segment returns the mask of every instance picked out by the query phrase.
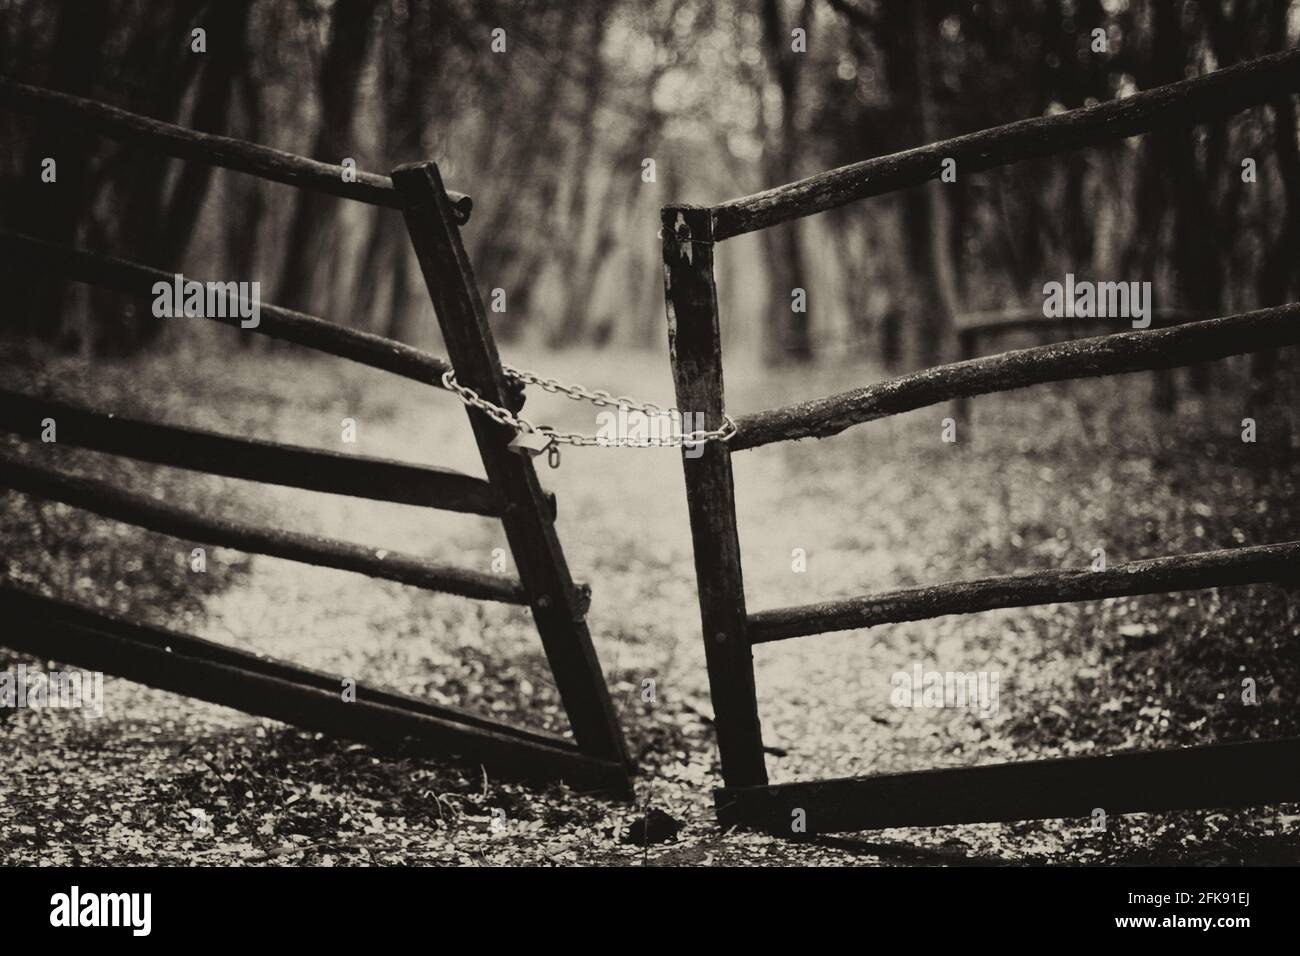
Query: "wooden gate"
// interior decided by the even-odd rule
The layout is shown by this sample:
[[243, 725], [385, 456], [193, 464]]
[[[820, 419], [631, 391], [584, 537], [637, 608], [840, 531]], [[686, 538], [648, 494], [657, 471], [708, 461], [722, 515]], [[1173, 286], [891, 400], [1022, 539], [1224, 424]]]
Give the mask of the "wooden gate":
[[[739, 417], [734, 437], [683, 458], [707, 664], [725, 787], [714, 793], [719, 820], [791, 835], [792, 813], [804, 811], [807, 835], [858, 829], [1089, 815], [1097, 806], [1112, 814], [1161, 809], [1239, 806], [1300, 799], [1300, 738], [768, 786], [755, 689], [752, 648], [758, 644], [827, 632], [1000, 608], [1300, 579], [1300, 541], [1139, 561], [1100, 571], [1047, 571], [913, 588], [808, 606], [746, 612], [731, 465], [731, 453], [782, 441], [831, 436], [851, 426], [939, 403], [1048, 382], [1171, 368], [1300, 343], [1300, 304], [1290, 304], [1239, 315], [1047, 345], [931, 368], [846, 393]], [[1300, 50], [1292, 50], [1100, 105], [1018, 122], [829, 171], [804, 180], [711, 207], [669, 206], [661, 212], [667, 315], [678, 408], [706, 415], [705, 428], [720, 427], [725, 412], [714, 256], [715, 243], [876, 195], [917, 186], [939, 177], [944, 159], [955, 159], [961, 175], [1171, 127], [1220, 118], [1300, 88]]]
[[[441, 469], [315, 450], [129, 419], [98, 410], [0, 390], [0, 428], [36, 438], [44, 418], [55, 418], [61, 443], [186, 469], [325, 492], [500, 518], [520, 573], [518, 579], [434, 563], [422, 558], [315, 536], [221, 520], [15, 457], [0, 458], [0, 486], [68, 504], [171, 536], [355, 572], [465, 597], [530, 607], [573, 732], [573, 741], [377, 688], [358, 686], [355, 702], [343, 702], [340, 678], [188, 636], [138, 624], [9, 585], [0, 586], [0, 609], [6, 646], [332, 734], [412, 753], [449, 753], [477, 761], [505, 776], [555, 779], [628, 797], [632, 769], [585, 621], [590, 589], [573, 581], [554, 527], [555, 499], [542, 490], [530, 459], [506, 449], [515, 432], [472, 408], [468, 412], [488, 480]], [[265, 303], [256, 332], [442, 388], [446, 371], [493, 403], [520, 409], [523, 390], [508, 386], [458, 229], [469, 217], [470, 197], [446, 191], [433, 162], [401, 167], [389, 177], [355, 172], [264, 147], [167, 124], [88, 100], [0, 79], [0, 105], [181, 159], [195, 161], [403, 212], [450, 355], [450, 362], [403, 344]], [[149, 300], [155, 282], [172, 283], [171, 273], [17, 234], [0, 234], [0, 249], [7, 259]], [[234, 307], [214, 321], [239, 325]]]

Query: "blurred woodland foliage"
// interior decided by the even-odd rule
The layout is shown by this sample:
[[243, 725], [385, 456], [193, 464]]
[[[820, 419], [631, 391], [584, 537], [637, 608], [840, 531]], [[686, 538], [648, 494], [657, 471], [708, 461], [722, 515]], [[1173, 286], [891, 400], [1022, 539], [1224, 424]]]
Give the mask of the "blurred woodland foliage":
[[[0, 73], [166, 120], [380, 173], [411, 160], [437, 159], [449, 185], [475, 198], [466, 238], [482, 290], [505, 289], [507, 310], [492, 317], [504, 341], [663, 347], [664, 324], [656, 210], [667, 201], [714, 203], [828, 168], [1001, 123], [1104, 101], [1292, 46], [1300, 35], [1300, 3], [1292, 0], [322, 0], [0, 0]], [[1068, 272], [1108, 279], [1153, 279], [1159, 305], [1225, 313], [1296, 299], [1300, 284], [1300, 156], [1294, 98], [1282, 94], [1271, 104], [1215, 124], [1146, 137], [883, 197], [722, 245], [718, 256], [726, 336], [778, 363], [865, 353], [898, 367], [949, 357], [953, 317], [973, 311], [1040, 305], [1042, 283]], [[150, 154], [6, 112], [0, 115], [0, 216], [5, 227], [207, 279], [260, 279], [264, 299], [428, 347], [437, 343], [429, 305], [399, 215]], [[119, 355], [175, 346], [180, 333], [140, 302], [32, 276], [8, 274], [4, 330], [74, 352]], [[58, 156], [58, 189], [38, 184], [42, 157]], [[791, 311], [792, 289], [807, 289], [808, 312]], [[207, 31], [206, 53], [191, 53], [192, 28]], [[1242, 182], [1242, 159], [1256, 159], [1258, 182]], [[1106, 30], [1108, 52], [1091, 51], [1093, 29]], [[492, 52], [492, 31], [506, 30], [506, 51]], [[794, 30], [806, 31], [806, 52], [795, 51]]]

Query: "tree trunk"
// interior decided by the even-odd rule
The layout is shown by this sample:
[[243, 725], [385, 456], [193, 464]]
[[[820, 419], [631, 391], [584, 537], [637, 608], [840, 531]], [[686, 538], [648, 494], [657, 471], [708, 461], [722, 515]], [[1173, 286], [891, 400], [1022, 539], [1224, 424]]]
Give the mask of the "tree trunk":
[[[940, 364], [947, 350], [957, 303], [956, 283], [951, 256], [950, 209], [941, 190], [952, 184], [930, 183], [923, 187], [906, 190], [899, 194], [906, 268], [915, 294], [902, 306], [919, 314], [906, 316], [905, 322], [912, 328], [912, 359], [919, 368]], [[895, 3], [883, 6], [884, 20], [878, 35], [884, 45], [893, 103], [892, 123], [904, 148], [922, 145], [934, 137], [932, 92], [925, 61], [930, 12], [926, 3], [919, 2], [910, 8]]]
[[[226, 270], [235, 281], [253, 281], [257, 268], [261, 224], [265, 215], [264, 183], [255, 177], [235, 174], [225, 178], [229, 199], [224, 232]], [[238, 136], [259, 144], [263, 139], [263, 118], [259, 87], [247, 74], [239, 78], [241, 113], [237, 114], [242, 127], [238, 128]], [[241, 328], [239, 342], [244, 349], [251, 347], [257, 332]]]
[[[569, 345], [581, 340], [586, 331], [591, 303], [590, 298], [596, 275], [611, 242], [612, 199], [615, 185], [620, 180], [617, 171], [612, 172], [598, 207], [601, 211], [594, 241], [584, 244], [586, 213], [596, 151], [596, 116], [605, 92], [604, 58], [596, 54], [588, 59], [577, 131], [574, 137], [569, 178], [571, 185], [562, 239], [558, 250], [565, 282], [564, 305], [547, 341], [554, 347]], [[586, 42], [589, 49], [600, 51], [606, 32], [609, 9], [602, 4], [591, 8]], [[628, 165], [615, 162], [614, 170], [627, 169]]]
[[[246, 30], [252, 0], [227, 0], [204, 19], [208, 45], [193, 112], [186, 126], [207, 132], [220, 133], [226, 129], [236, 77], [247, 57]], [[211, 182], [213, 168], [202, 162], [181, 162], [175, 186], [163, 210], [161, 193], [157, 197], [159, 226], [155, 223], [140, 255], [142, 261], [164, 270], [180, 272]], [[135, 312], [130, 349], [134, 351], [155, 341], [166, 320], [153, 315], [152, 310], [145, 309]], [[155, 208], [152, 199], [147, 208]]]
[[[161, 8], [162, 22], [154, 29], [142, 31], [133, 38], [126, 53], [122, 85], [140, 84], [145, 92], [130, 108], [160, 120], [176, 123], [186, 95], [195, 77], [214, 53], [194, 53], [190, 46], [190, 29], [202, 4], [196, 0], [188, 0]], [[168, 171], [179, 162], [154, 151], [129, 149], [122, 177], [113, 185], [121, 192], [120, 215], [107, 224], [112, 244], [122, 255], [156, 265], [160, 252], [159, 229], [165, 215]], [[155, 339], [165, 320], [154, 316], [150, 308], [136, 308], [126, 321], [117, 318], [122, 315], [122, 299], [109, 291], [96, 289], [91, 291], [91, 307], [98, 320], [95, 330], [95, 351], [100, 354], [131, 354]]]
[[[939, 309], [925, 325], [928, 335], [924, 356], [927, 365], [939, 364], [951, 356], [956, 317], [962, 312], [957, 269], [953, 255], [952, 220], [950, 192], [957, 184], [931, 180], [926, 187], [927, 212], [930, 225], [929, 265]], [[936, 123], [933, 86], [934, 80], [928, 54], [930, 42], [928, 4], [922, 0], [913, 6], [913, 28], [915, 37], [918, 108], [921, 142], [927, 143], [940, 139]]]
[[[1276, 159], [1284, 190], [1286, 212], [1277, 239], [1266, 255], [1259, 277], [1260, 306], [1286, 303], [1300, 288], [1300, 202], [1300, 152], [1296, 137], [1296, 115], [1293, 96], [1283, 95], [1270, 103]], [[1275, 392], [1277, 352], [1259, 352], [1254, 358], [1252, 369], [1254, 397], [1259, 402], [1271, 401]], [[1288, 2], [1275, 0], [1269, 12], [1270, 53], [1280, 50], [1286, 46]]]
[[[329, 39], [319, 77], [320, 122], [311, 153], [311, 157], [327, 163], [339, 163], [348, 155], [352, 145], [352, 125], [359, 83], [369, 41], [373, 16], [378, 0], [337, 0], [333, 8]], [[336, 253], [334, 222], [337, 216], [340, 199], [297, 190], [295, 208], [276, 294], [276, 304], [311, 312], [325, 305], [312, 277], [332, 274]]]
[[[811, 306], [800, 223], [796, 221], [763, 231], [768, 264], [768, 332], [765, 357], [770, 364], [809, 362], [813, 356], [809, 310]], [[765, 136], [762, 163], [765, 177], [771, 187], [796, 179], [799, 137], [796, 122], [799, 100], [799, 54], [793, 53], [791, 30], [784, 24], [779, 0], [763, 0], [761, 7], [764, 46], [769, 68], [775, 77], [780, 94], [780, 123], [775, 142]], [[805, 2], [802, 28], [809, 29], [811, 4]], [[794, 309], [795, 290], [803, 290], [801, 312]]]
[[[1130, 239], [1124, 262], [1125, 271], [1131, 273], [1136, 269], [1139, 275], [1128, 275], [1130, 281], [1152, 280], [1161, 247], [1163, 228], [1167, 216], [1176, 216], [1177, 197], [1170, 195], [1168, 171], [1177, 167], [1186, 148], [1183, 140], [1188, 134], [1186, 129], [1151, 134], [1144, 139], [1139, 160], [1135, 230]], [[1152, 23], [1152, 52], [1150, 61], [1139, 77], [1139, 87], [1146, 89], [1183, 78], [1184, 58], [1181, 37], [1180, 6], [1154, 1]], [[1154, 372], [1156, 406], [1163, 411], [1171, 413], [1177, 402], [1177, 386], [1172, 369]]]
[[[14, 224], [18, 230], [61, 244], [75, 245], [78, 223], [93, 199], [87, 186], [87, 176], [97, 143], [62, 124], [38, 120], [35, 124], [21, 171], [25, 187], [17, 192], [18, 210]], [[47, 82], [52, 88], [80, 95], [90, 95], [109, 24], [109, 9], [106, 3], [93, 3], [83, 7], [61, 6], [51, 57], [52, 65]], [[67, 283], [59, 279], [28, 276], [15, 286], [17, 293], [13, 308], [15, 331], [49, 341], [57, 341], [63, 336]], [[42, 164], [46, 156], [55, 160], [57, 177], [55, 183], [41, 183]], [[65, 347], [75, 347], [80, 343], [64, 342]]]
[[[223, 0], [204, 21], [208, 32], [208, 53], [195, 104], [188, 126], [201, 131], [221, 133], [226, 131], [237, 77], [249, 54], [246, 31], [253, 0]], [[211, 181], [212, 167], [204, 163], [190, 162], [183, 164], [169, 203], [160, 236], [147, 261], [167, 267], [180, 267], [192, 238], [200, 211]]]

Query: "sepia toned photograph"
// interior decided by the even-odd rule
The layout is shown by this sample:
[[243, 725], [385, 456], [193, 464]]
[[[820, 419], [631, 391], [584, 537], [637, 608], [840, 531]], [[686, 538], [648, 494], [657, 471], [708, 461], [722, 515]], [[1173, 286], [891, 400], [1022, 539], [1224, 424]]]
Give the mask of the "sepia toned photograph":
[[112, 873], [399, 868], [837, 868], [901, 870], [1099, 870], [1178, 867], [1182, 878], [1116, 882], [1090, 913], [1099, 928], [1249, 929], [1247, 884], [1212, 872], [1300, 863], [1300, 0], [0, 0], [0, 866], [54, 878], [28, 922], [146, 937], [167, 908], [155, 892], [115, 894]]

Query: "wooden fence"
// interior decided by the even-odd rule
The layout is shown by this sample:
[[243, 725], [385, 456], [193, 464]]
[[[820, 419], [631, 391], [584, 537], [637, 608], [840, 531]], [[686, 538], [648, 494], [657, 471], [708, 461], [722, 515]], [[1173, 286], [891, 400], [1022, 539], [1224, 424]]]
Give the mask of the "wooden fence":
[[[1098, 806], [1113, 814], [1158, 809], [1245, 805], [1300, 799], [1300, 738], [768, 786], [753, 672], [753, 645], [817, 633], [1002, 608], [1264, 582], [1300, 581], [1300, 541], [1134, 562], [1101, 572], [1049, 571], [915, 588], [814, 605], [749, 613], [745, 605], [731, 463], [731, 453], [783, 441], [830, 436], [856, 425], [934, 404], [1049, 382], [1186, 366], [1225, 357], [1300, 344], [1300, 303], [1249, 313], [1034, 347], [930, 368], [838, 395], [736, 417], [737, 432], [729, 443], [709, 442], [697, 458], [683, 456], [705, 649], [724, 783], [714, 796], [720, 821], [791, 835], [794, 810], [806, 813], [806, 834], [870, 828], [1089, 815]], [[678, 408], [705, 414], [708, 429], [720, 426], [725, 409], [713, 245], [726, 239], [937, 178], [945, 159], [955, 159], [961, 175], [1172, 127], [1207, 122], [1300, 89], [1300, 50], [1292, 50], [1101, 105], [1019, 122], [825, 172], [804, 180], [711, 207], [667, 206], [662, 213], [667, 318]]]
[[[1114, 327], [1115, 318], [1081, 317], [1045, 318], [1041, 310], [1014, 309], [1005, 311], [969, 313], [957, 319], [955, 331], [960, 361], [979, 357], [985, 342], [1017, 334], [1052, 340], [1079, 338], [1083, 329], [1106, 333]], [[1151, 316], [1151, 327], [1161, 328], [1214, 317], [1210, 314], [1178, 309], [1157, 309]], [[1177, 389], [1170, 370], [1157, 370], [1155, 405], [1163, 412], [1172, 412], [1177, 401]], [[972, 425], [969, 398], [960, 398], [955, 404], [955, 418], [964, 428], [964, 433], [969, 440]], [[1199, 385], [1208, 387], [1208, 379]]]
[[[572, 580], [554, 525], [556, 500], [542, 489], [530, 460], [506, 449], [515, 432], [471, 408], [468, 412], [488, 480], [444, 469], [354, 456], [135, 420], [75, 404], [0, 389], [0, 428], [28, 438], [38, 437], [43, 418], [55, 419], [60, 443], [174, 467], [330, 493], [500, 518], [520, 573], [518, 578], [475, 571], [337, 540], [216, 518], [39, 464], [34, 454], [0, 457], [0, 487], [68, 504], [174, 537], [351, 571], [434, 591], [530, 607], [575, 739], [543, 733], [362, 684], [353, 703], [343, 701], [341, 675], [330, 675], [126, 620], [9, 584], [0, 585], [0, 614], [9, 622], [0, 641], [14, 649], [113, 674], [304, 727], [411, 753], [451, 753], [483, 764], [502, 776], [554, 778], [628, 798], [633, 770], [585, 621], [591, 590]], [[0, 105], [177, 158], [220, 166], [305, 189], [402, 211], [452, 362], [388, 339], [263, 303], [256, 332], [441, 388], [443, 374], [454, 365], [458, 381], [499, 405], [520, 409], [523, 391], [505, 378], [459, 231], [472, 209], [469, 196], [447, 191], [433, 162], [397, 168], [389, 178], [357, 171], [354, 181], [335, 166], [233, 139], [189, 130], [84, 99], [0, 78]], [[0, 233], [0, 254], [38, 270], [148, 299], [156, 281], [172, 282], [170, 272], [13, 233]], [[238, 326], [236, 308], [231, 317], [212, 320]]]

